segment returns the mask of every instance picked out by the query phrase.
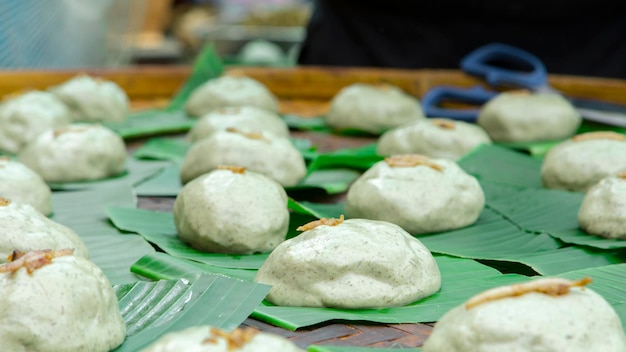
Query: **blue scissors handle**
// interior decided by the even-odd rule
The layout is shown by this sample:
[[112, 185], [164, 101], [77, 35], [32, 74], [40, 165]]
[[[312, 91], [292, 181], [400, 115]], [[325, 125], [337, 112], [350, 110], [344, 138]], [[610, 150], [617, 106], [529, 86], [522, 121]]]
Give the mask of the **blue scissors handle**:
[[[489, 85], [496, 86], [510, 85], [534, 90], [547, 86], [547, 71], [544, 65], [539, 58], [530, 53], [515, 47], [509, 45], [498, 43], [492, 43], [479, 48], [472, 52], [462, 59], [461, 64], [461, 69], [472, 75], [479, 76], [486, 80]], [[498, 61], [526, 66], [532, 69], [528, 72], [509, 69], [492, 65], [490, 62]]]
[[475, 122], [479, 113], [479, 109], [448, 109], [438, 106], [444, 101], [453, 102], [468, 103], [474, 105], [481, 105], [499, 93], [487, 90], [480, 86], [476, 86], [471, 88], [462, 88], [447, 86], [438, 86], [427, 92], [422, 98], [421, 102], [425, 115], [429, 117], [441, 117], [470, 122]]

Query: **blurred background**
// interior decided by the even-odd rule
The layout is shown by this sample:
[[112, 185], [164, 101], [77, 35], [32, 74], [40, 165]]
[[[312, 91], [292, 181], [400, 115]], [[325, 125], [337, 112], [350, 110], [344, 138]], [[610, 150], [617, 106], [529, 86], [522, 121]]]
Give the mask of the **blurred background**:
[[38, 0], [22, 0], [18, 1], [0, 1], [0, 69], [38, 68], [116, 67], [134, 64], [183, 64], [191, 62], [204, 43], [213, 43], [218, 53], [226, 63], [233, 65], [291, 66], [295, 64], [300, 45], [305, 35], [305, 27], [312, 10], [312, 0], [97, 0], [93, 1], [75, 0], [42, 1]]

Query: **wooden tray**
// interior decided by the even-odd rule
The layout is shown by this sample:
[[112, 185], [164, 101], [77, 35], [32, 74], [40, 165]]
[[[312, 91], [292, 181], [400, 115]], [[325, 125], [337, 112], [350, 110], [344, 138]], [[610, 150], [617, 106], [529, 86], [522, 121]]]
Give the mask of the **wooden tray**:
[[[282, 112], [311, 116], [325, 113], [331, 98], [342, 88], [355, 82], [366, 82], [371, 83], [384, 82], [397, 85], [409, 93], [419, 97], [434, 86], [447, 85], [466, 87], [477, 85], [480, 81], [454, 70], [403, 70], [306, 67], [293, 69], [241, 68], [235, 69], [262, 82], [280, 98]], [[0, 71], [0, 95], [31, 89], [41, 89], [61, 83], [79, 73], [100, 76], [118, 83], [129, 95], [135, 108], [147, 108], [164, 106], [190, 74], [190, 67], [152, 67], [148, 66], [124, 69], [71, 71]], [[403, 348], [421, 346], [432, 330], [432, 324], [367, 324], [339, 322], [292, 332], [249, 318], [242, 324], [287, 337], [303, 347], [313, 344], [320, 344]], [[570, 96], [597, 99], [626, 105], [626, 81], [621, 80], [563, 76], [550, 76], [550, 84]], [[309, 138], [324, 151], [370, 143], [374, 139], [336, 136], [306, 132], [294, 132], [298, 137]], [[156, 210], [172, 210], [173, 198], [141, 197], [139, 201], [139, 207]], [[139, 142], [133, 142], [131, 148], [136, 148]]]

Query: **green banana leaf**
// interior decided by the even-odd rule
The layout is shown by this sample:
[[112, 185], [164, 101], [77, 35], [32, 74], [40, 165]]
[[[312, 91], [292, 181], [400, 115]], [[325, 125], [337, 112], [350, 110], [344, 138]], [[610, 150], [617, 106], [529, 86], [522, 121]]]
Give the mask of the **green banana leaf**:
[[308, 172], [311, 173], [316, 170], [320, 169], [339, 168], [350, 168], [358, 170], [365, 170], [369, 168], [375, 163], [384, 159], [384, 157], [376, 154], [376, 143], [372, 143], [361, 147], [342, 149], [331, 152], [319, 154], [311, 162], [308, 167]]
[[199, 325], [210, 325], [229, 331], [238, 327], [262, 300], [269, 290], [268, 286], [233, 279], [218, 275], [203, 274], [197, 276], [192, 280], [163, 280], [155, 282], [138, 282], [115, 286], [114, 289], [117, 295], [121, 314], [127, 326], [127, 337], [124, 343], [114, 351], [136, 351], [145, 347], [164, 334]]
[[570, 229], [572, 230], [558, 231], [553, 231], [548, 233], [553, 237], [566, 243], [592, 247], [603, 249], [626, 249], [626, 240], [620, 239], [609, 239], [597, 236], [587, 234], [587, 233], [580, 229]]
[[484, 180], [512, 186], [518, 186], [532, 188], [542, 188], [541, 173], [541, 168], [542, 160], [502, 147], [494, 145], [481, 145], [472, 151], [459, 160], [458, 163], [464, 170], [474, 176], [480, 181]]
[[299, 202], [289, 197], [288, 204], [288, 208], [293, 211], [304, 215], [308, 215], [314, 217], [318, 219], [325, 218], [338, 218], [344, 213], [345, 203], [320, 204], [311, 202], [303, 201]]
[[127, 139], [172, 133], [178, 133], [185, 132], [194, 126], [197, 120], [188, 116], [183, 110], [168, 110], [152, 109], [137, 112], [130, 114], [124, 121], [116, 122], [110, 122], [103, 124], [114, 131], [123, 139]]
[[[258, 269], [268, 257], [267, 253], [259, 254], [237, 255], [203, 252], [192, 248], [178, 238], [177, 232], [174, 222], [173, 214], [169, 212], [162, 212], [133, 208], [111, 207], [106, 210], [110, 220], [120, 230], [139, 234], [147, 241], [153, 244], [172, 256], [188, 259], [219, 267], [245, 269]], [[299, 235], [295, 228], [315, 219], [307, 214], [290, 213], [290, 228], [287, 234], [287, 239]]]
[[193, 66], [192, 73], [183, 86], [169, 104], [167, 110], [170, 111], [183, 110], [185, 103], [195, 89], [209, 80], [219, 77], [223, 72], [223, 65], [221, 60], [211, 43], [207, 43], [203, 48], [196, 58]]
[[103, 186], [120, 185], [118, 186], [129, 185], [134, 185], [143, 181], [151, 177], [157, 173], [163, 168], [170, 164], [165, 162], [153, 161], [152, 162], [142, 161], [132, 158], [127, 158], [126, 163], [125, 172], [121, 175], [100, 180], [78, 182], [56, 183], [50, 183], [49, 186], [54, 191], [58, 191], [77, 190], [93, 188]]
[[322, 132], [329, 133], [332, 131], [326, 122], [324, 116], [310, 117], [303, 117], [291, 114], [286, 114], [282, 116], [284, 120], [291, 129]]
[[137, 277], [130, 272], [130, 266], [139, 258], [154, 251], [153, 247], [141, 237], [134, 235], [123, 235], [116, 229], [107, 223], [105, 208], [111, 206], [132, 207], [136, 205], [136, 200], [129, 186], [108, 185], [93, 189], [76, 191], [56, 192], [52, 193], [52, 200], [54, 212], [52, 219], [74, 230], [85, 243], [90, 253], [90, 259], [103, 270], [105, 274], [113, 284], [132, 282], [137, 281]]
[[[274, 306], [268, 303], [258, 306], [252, 316], [256, 318], [287, 329], [291, 330], [332, 320], [340, 320], [367, 321], [383, 323], [404, 323], [436, 321], [448, 310], [457, 305], [461, 304], [470, 297], [488, 288], [528, 280], [525, 276], [511, 274], [503, 275], [494, 269], [471, 260], [444, 256], [435, 256], [441, 273], [443, 285], [441, 291], [432, 296], [403, 307], [379, 309], [352, 310], [325, 308], [283, 307]], [[214, 272], [226, 275], [225, 271], [221, 268], [155, 253], [142, 258], [132, 266], [131, 270], [140, 275], [146, 275], [152, 279], [159, 278], [193, 277], [201, 272]], [[254, 271], [248, 270], [233, 270], [229, 271], [237, 277], [244, 279], [252, 279]]]
[[160, 171], [151, 177], [137, 184], [134, 190], [138, 196], [176, 197], [182, 189], [183, 186], [180, 180], [180, 173], [181, 165], [178, 163], [173, 163]]

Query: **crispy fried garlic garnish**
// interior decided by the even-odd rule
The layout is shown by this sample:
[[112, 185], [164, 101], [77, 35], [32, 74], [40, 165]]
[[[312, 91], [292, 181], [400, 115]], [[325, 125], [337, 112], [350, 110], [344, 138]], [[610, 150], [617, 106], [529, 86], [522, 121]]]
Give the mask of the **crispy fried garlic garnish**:
[[373, 87], [378, 90], [383, 91], [387, 91], [391, 89], [392, 87], [393, 86], [389, 84], [384, 82], [379, 82], [374, 84], [373, 83]]
[[246, 170], [246, 167], [227, 165], [220, 165], [216, 168], [219, 170], [229, 170], [234, 173], [240, 174], [244, 174]]
[[578, 142], [592, 140], [609, 140], [624, 141], [626, 140], [626, 136], [615, 132], [607, 131], [599, 131], [597, 132], [590, 132], [574, 136], [572, 139], [574, 142]]
[[465, 304], [465, 309], [470, 309], [484, 303], [500, 299], [519, 296], [529, 293], [534, 292], [546, 294], [552, 296], [558, 296], [568, 294], [571, 287], [582, 287], [592, 282], [591, 278], [587, 277], [582, 279], [574, 281], [560, 278], [544, 278], [520, 284], [516, 284], [494, 288], [483, 292], [469, 299]]
[[82, 126], [78, 127], [74, 126], [63, 126], [65, 127], [60, 127], [55, 129], [53, 133], [55, 139], [56, 138], [67, 133], [80, 133], [85, 131], [89, 129], [91, 127], [89, 126]]
[[422, 165], [427, 166], [437, 171], [441, 171], [444, 169], [441, 165], [431, 162], [429, 158], [425, 156], [416, 154], [405, 154], [403, 155], [395, 155], [388, 157], [384, 159], [387, 164], [392, 167], [414, 167]]
[[13, 251], [8, 257], [9, 262], [2, 265], [0, 265], [0, 273], [16, 272], [23, 267], [27, 270], [28, 274], [32, 274], [36, 270], [46, 265], [51, 263], [54, 258], [63, 256], [72, 255], [74, 251], [74, 249], [65, 248], [67, 249], [53, 250], [48, 249], [44, 250], [39, 250], [27, 252]]
[[245, 77], [246, 75], [244, 71], [240, 69], [229, 69], [225, 74], [225, 76], [234, 77]]
[[297, 231], [307, 231], [315, 228], [322, 225], [331, 226], [335, 226], [340, 224], [343, 223], [344, 219], [344, 215], [342, 213], [339, 218], [340, 219], [332, 218], [323, 218], [318, 220], [312, 221], [304, 225], [299, 226], [296, 230]]
[[454, 130], [456, 126], [456, 125], [453, 121], [445, 119], [434, 118], [432, 119], [431, 120], [432, 124], [440, 128]]
[[616, 175], [617, 177], [622, 179], [626, 179], [626, 171], [622, 172], [621, 172]]
[[7, 206], [11, 204], [11, 201], [10, 200], [6, 198], [0, 197], [0, 207]]
[[254, 139], [269, 142], [269, 141], [262, 133], [246, 132], [238, 129], [234, 127], [227, 127], [226, 131], [239, 134], [250, 139]]
[[222, 114], [238, 114], [241, 110], [241, 108], [239, 107], [230, 107], [226, 108], [224, 107], [218, 109], [218, 112]]
[[247, 343], [252, 340], [259, 331], [253, 328], [248, 327], [246, 328], [237, 328], [231, 333], [216, 328], [210, 327], [210, 333], [212, 336], [202, 341], [202, 344], [215, 344], [218, 342], [218, 338], [224, 338], [227, 342], [229, 352], [230, 351], [238, 349], [242, 347]]

